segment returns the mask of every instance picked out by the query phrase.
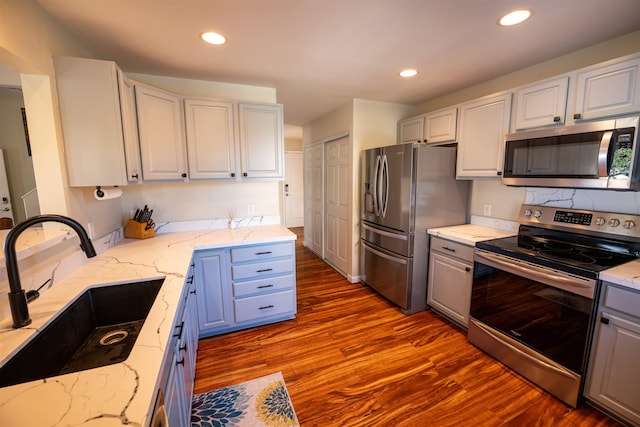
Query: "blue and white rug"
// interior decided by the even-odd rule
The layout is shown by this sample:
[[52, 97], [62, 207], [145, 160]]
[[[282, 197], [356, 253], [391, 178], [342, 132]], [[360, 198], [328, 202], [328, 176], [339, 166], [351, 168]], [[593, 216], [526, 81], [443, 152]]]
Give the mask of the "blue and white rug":
[[237, 426], [266, 427], [300, 427], [281, 372], [277, 372], [263, 377], [193, 396], [191, 421], [193, 427], [233, 427]]

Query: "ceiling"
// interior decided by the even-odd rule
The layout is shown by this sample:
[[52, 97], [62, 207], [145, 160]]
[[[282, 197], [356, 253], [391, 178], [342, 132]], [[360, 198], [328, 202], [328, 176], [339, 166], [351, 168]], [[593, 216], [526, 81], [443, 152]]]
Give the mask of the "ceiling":
[[[97, 58], [115, 61], [127, 72], [263, 86], [276, 88], [278, 102], [284, 104], [285, 124], [302, 126], [354, 98], [406, 104], [417, 104], [452, 91], [473, 85], [600, 42], [640, 29], [640, 0], [35, 0]], [[495, 22], [503, 13], [519, 7], [531, 7], [534, 16], [520, 27], [499, 28]], [[198, 38], [203, 31], [216, 31], [226, 36], [229, 42], [222, 46], [207, 45]], [[401, 79], [396, 73], [407, 67], [418, 68], [419, 74], [411, 79]]]

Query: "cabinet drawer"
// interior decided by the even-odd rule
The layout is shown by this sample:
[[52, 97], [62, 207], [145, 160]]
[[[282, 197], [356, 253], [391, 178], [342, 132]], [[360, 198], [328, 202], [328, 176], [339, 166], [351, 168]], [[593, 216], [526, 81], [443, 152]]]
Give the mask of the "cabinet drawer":
[[629, 315], [640, 318], [640, 293], [627, 290], [612, 286], [606, 285], [605, 288], [605, 294], [603, 300], [603, 306]]
[[430, 249], [444, 253], [454, 257], [456, 257], [466, 261], [473, 262], [474, 247], [455, 242], [435, 236], [431, 236], [431, 244]]
[[294, 280], [293, 275], [287, 275], [281, 276], [243, 282], [233, 284], [234, 296], [236, 297], [268, 292], [276, 291], [293, 288], [294, 284]]
[[294, 296], [294, 292], [291, 290], [270, 294], [257, 296], [238, 299], [234, 300], [235, 316], [236, 322], [242, 322], [261, 318], [281, 315], [294, 312], [295, 301]]
[[258, 246], [234, 248], [231, 249], [231, 260], [233, 263], [247, 261], [258, 261], [260, 260], [293, 255], [293, 244], [290, 242], [284, 242], [286, 243], [268, 244]]
[[284, 260], [267, 261], [241, 265], [232, 265], [232, 276], [233, 280], [239, 280], [247, 278], [255, 278], [263, 276], [268, 276], [287, 273], [294, 271], [294, 263], [293, 259], [282, 259]]

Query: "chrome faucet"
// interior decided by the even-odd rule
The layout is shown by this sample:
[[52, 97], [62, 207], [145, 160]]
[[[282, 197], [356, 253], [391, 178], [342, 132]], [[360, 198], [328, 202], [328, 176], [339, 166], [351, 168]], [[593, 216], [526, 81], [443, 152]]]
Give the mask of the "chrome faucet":
[[88, 259], [96, 256], [95, 249], [90, 239], [82, 225], [75, 220], [71, 218], [59, 215], [50, 214], [31, 217], [20, 223], [15, 225], [9, 232], [5, 239], [4, 248], [6, 264], [6, 269], [10, 288], [9, 297], [9, 301], [13, 322], [13, 328], [19, 328], [29, 325], [32, 321], [29, 315], [27, 303], [37, 298], [38, 292], [33, 292], [27, 293], [22, 289], [19, 272], [16, 251], [16, 242], [20, 234], [28, 228], [36, 224], [46, 222], [59, 222], [69, 226], [76, 232], [80, 239], [80, 247], [85, 253]]

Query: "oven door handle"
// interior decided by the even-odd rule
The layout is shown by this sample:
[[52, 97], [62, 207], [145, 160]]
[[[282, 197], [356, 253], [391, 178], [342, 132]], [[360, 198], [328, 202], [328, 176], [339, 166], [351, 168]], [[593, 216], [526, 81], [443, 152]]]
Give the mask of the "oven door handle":
[[593, 298], [593, 294], [595, 281], [588, 279], [583, 279], [576, 277], [553, 274], [552, 270], [539, 267], [532, 265], [523, 265], [516, 260], [512, 261], [507, 261], [502, 257], [489, 252], [476, 250], [474, 255], [483, 263], [498, 268], [510, 273], [531, 278], [558, 288], [567, 290], [589, 298]]

